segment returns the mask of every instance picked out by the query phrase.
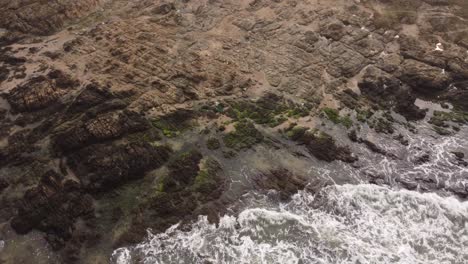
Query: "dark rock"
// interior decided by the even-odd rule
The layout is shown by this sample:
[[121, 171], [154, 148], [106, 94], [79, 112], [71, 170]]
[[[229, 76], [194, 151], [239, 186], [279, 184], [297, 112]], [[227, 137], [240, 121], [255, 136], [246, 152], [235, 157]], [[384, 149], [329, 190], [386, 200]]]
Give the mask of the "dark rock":
[[77, 219], [93, 213], [93, 202], [91, 197], [83, 193], [78, 183], [70, 180], [64, 180], [62, 176], [53, 171], [49, 171], [41, 177], [41, 181], [38, 186], [26, 192], [19, 206], [17, 215], [12, 219], [11, 224], [14, 230], [20, 234], [25, 234], [29, 232], [33, 229], [37, 229], [46, 233], [46, 238], [55, 250], [63, 247], [66, 241], [70, 239], [74, 228], [74, 224]]
[[360, 138], [357, 135], [356, 130], [351, 130], [348, 134], [349, 139], [353, 142], [359, 142]]
[[66, 126], [59, 127], [54, 136], [53, 139], [54, 148], [60, 152], [67, 152], [87, 146], [87, 145], [121, 137], [126, 134], [143, 131], [149, 128], [149, 123], [141, 116], [133, 112], [127, 111], [118, 113], [112, 112], [103, 114], [89, 120], [76, 121]]
[[317, 158], [324, 161], [330, 162], [335, 160], [339, 160], [350, 163], [357, 161], [358, 159], [357, 157], [353, 156], [349, 148], [345, 147], [337, 146], [334, 139], [330, 135], [323, 133], [319, 135], [314, 137], [315, 138], [306, 144], [307, 150]]
[[395, 95], [398, 94], [402, 85], [400, 81], [396, 78], [392, 76], [387, 74], [381, 70], [373, 66], [369, 66], [365, 71], [362, 80], [357, 84], [363, 94], [370, 99], [382, 105], [388, 106], [392, 106], [392, 99], [394, 99]]
[[14, 66], [16, 66], [24, 64], [26, 62], [26, 58], [22, 57], [15, 57], [10, 55], [2, 54], [4, 55], [0, 55], [0, 62], [2, 62], [9, 65]]
[[168, 164], [168, 168], [170, 169], [170, 176], [166, 177], [163, 183], [164, 191], [173, 191], [185, 187], [193, 182], [198, 173], [200, 169], [199, 164], [203, 157], [200, 152], [194, 150], [182, 154]]
[[258, 191], [273, 190], [278, 191], [280, 195], [280, 199], [284, 201], [288, 199], [300, 190], [303, 190], [306, 186], [308, 182], [305, 178], [298, 176], [285, 169], [277, 169], [265, 173], [261, 173], [253, 177], [254, 185], [255, 189], [260, 190]]
[[173, 3], [165, 3], [167, 4], [162, 4], [152, 9], [152, 13], [156, 15], [165, 15], [172, 11], [173, 10], [175, 10], [175, 7]]
[[409, 145], [409, 141], [407, 139], [406, 140], [402, 134], [398, 134], [400, 135], [394, 136], [395, 141], [396, 140], [399, 141], [402, 145], [407, 146]]
[[92, 107], [102, 103], [115, 97], [111, 92], [108, 87], [101, 88], [97, 83], [92, 83], [87, 85], [81, 93], [77, 96], [68, 109], [68, 111], [75, 112], [81, 112], [87, 110]]
[[455, 107], [460, 109], [464, 111], [468, 111], [468, 81], [464, 81], [466, 82], [459, 82], [450, 87], [450, 89], [445, 93], [441, 95], [440, 99], [446, 100], [452, 103]]
[[68, 159], [68, 164], [75, 172], [80, 179], [84, 187], [92, 191], [104, 191], [109, 190], [124, 183], [143, 177], [145, 173], [162, 165], [169, 159], [170, 150], [167, 146], [155, 147], [147, 143], [129, 143], [124, 145], [100, 144], [90, 146], [70, 155]]
[[366, 69], [362, 80], [358, 84], [359, 87], [364, 96], [386, 108], [395, 107], [395, 111], [411, 121], [419, 120], [425, 117], [425, 111], [417, 107], [414, 103], [416, 101], [416, 97], [412, 95], [408, 87], [407, 87], [399, 80], [395, 77], [386, 73], [379, 69], [373, 66], [371, 66]]
[[456, 158], [460, 160], [464, 159], [465, 155], [463, 152], [459, 152], [455, 151], [451, 153], [454, 154]]
[[92, 11], [96, 7], [97, 7], [100, 1], [94, 0], [83, 0], [72, 2], [65, 0], [52, 1], [31, 0], [27, 1], [3, 1], [0, 6], [0, 13], [4, 14], [0, 18], [0, 27], [9, 29], [11, 31], [16, 31], [28, 34], [34, 34], [45, 35], [53, 33], [63, 27], [66, 23], [78, 18]]
[[9, 184], [7, 180], [2, 178], [0, 178], [0, 193], [9, 186]]
[[402, 81], [406, 83], [412, 88], [416, 91], [426, 95], [433, 95], [443, 91], [447, 89], [452, 80], [449, 72], [443, 73], [443, 69], [436, 67], [417, 61], [408, 59], [403, 62], [399, 77]]
[[7, 99], [10, 104], [14, 110], [22, 112], [25, 111], [32, 111], [42, 109], [53, 105], [58, 102], [63, 93], [62, 91], [55, 86], [53, 82], [44, 76], [38, 76], [40, 77], [35, 77], [26, 82], [26, 83], [15, 88], [7, 95]]
[[0, 66], [0, 83], [1, 83], [7, 79], [9, 75], [9, 73], [10, 71], [5, 67]]
[[429, 154], [425, 154], [421, 156], [416, 158], [417, 159], [413, 162], [418, 165], [426, 163], [430, 161], [430, 156]]
[[61, 89], [73, 88], [78, 86], [79, 85], [79, 81], [78, 81], [67, 74], [60, 70], [52, 70], [47, 75], [50, 79], [55, 80], [55, 86]]

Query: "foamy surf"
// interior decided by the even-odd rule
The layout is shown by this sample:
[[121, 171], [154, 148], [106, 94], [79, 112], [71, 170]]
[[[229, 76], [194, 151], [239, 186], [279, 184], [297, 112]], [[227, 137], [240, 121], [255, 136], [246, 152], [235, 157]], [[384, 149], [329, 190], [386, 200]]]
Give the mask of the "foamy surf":
[[432, 193], [422, 193], [404, 190], [395, 190], [375, 185], [355, 185], [331, 186], [326, 188], [317, 196], [304, 192], [297, 193], [288, 204], [269, 203], [257, 208], [246, 208], [237, 216], [223, 216], [218, 226], [209, 223], [205, 217], [200, 217], [198, 221], [192, 225], [189, 231], [181, 231], [177, 225], [160, 234], [149, 234], [147, 240], [136, 246], [116, 250], [112, 256], [112, 263], [124, 264], [129, 263], [262, 263], [351, 263], [371, 264], [380, 263], [463, 264], [468, 260], [468, 202], [462, 202], [452, 197], [442, 197]]

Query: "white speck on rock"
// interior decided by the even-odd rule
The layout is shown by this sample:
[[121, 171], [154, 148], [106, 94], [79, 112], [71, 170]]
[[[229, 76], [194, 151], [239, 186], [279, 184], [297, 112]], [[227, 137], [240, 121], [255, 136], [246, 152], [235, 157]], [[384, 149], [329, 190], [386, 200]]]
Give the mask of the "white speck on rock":
[[437, 43], [436, 46], [435, 51], [444, 51], [442, 44], [443, 43]]

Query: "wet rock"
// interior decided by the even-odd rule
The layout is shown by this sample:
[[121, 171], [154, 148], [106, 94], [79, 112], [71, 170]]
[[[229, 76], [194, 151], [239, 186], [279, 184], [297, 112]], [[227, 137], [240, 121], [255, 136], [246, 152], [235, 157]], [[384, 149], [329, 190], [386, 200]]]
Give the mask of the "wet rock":
[[225, 178], [220, 164], [215, 160], [211, 158], [203, 158], [200, 152], [194, 150], [191, 150], [178, 154], [168, 165], [169, 172], [159, 178], [157, 189], [153, 191], [147, 201], [141, 205], [138, 214], [134, 215], [130, 229], [119, 238], [118, 245], [129, 243], [134, 243], [142, 239], [146, 234], [145, 230], [149, 227], [155, 230], [162, 231], [176, 223], [188, 223], [199, 215], [208, 215], [208, 219], [213, 222], [218, 221], [221, 214], [226, 211], [226, 205], [218, 201], [225, 187]]
[[348, 147], [338, 146], [332, 136], [318, 130], [314, 131], [310, 131], [309, 129], [297, 126], [293, 126], [288, 129], [287, 134], [288, 137], [304, 145], [308, 151], [318, 159], [323, 161], [330, 162], [337, 160], [350, 163], [354, 162], [359, 159], [353, 155]]
[[69, 165], [80, 179], [84, 187], [92, 191], [105, 191], [130, 181], [143, 177], [146, 172], [159, 167], [165, 163], [169, 157], [170, 149], [163, 146], [159, 147], [155, 147], [147, 143], [129, 143], [124, 145], [102, 144], [92, 145], [70, 155], [67, 161]]
[[416, 160], [414, 162], [415, 164], [420, 165], [426, 163], [430, 161], [430, 156], [429, 154], [425, 154], [421, 156], [416, 158]]
[[170, 169], [170, 173], [168, 177], [165, 177], [162, 183], [162, 187], [164, 191], [168, 191], [170, 192], [178, 190], [185, 187], [193, 182], [198, 173], [200, 169], [199, 164], [203, 157], [200, 152], [193, 150], [182, 154], [168, 164], [168, 168]]
[[63, 247], [67, 240], [71, 238], [76, 220], [81, 217], [85, 217], [93, 213], [93, 202], [91, 197], [83, 193], [79, 184], [70, 180], [64, 180], [64, 177], [53, 171], [50, 171], [41, 176], [41, 181], [38, 186], [26, 192], [19, 206], [17, 215], [12, 219], [11, 224], [14, 230], [20, 234], [25, 234], [29, 232], [33, 229], [37, 229], [46, 233], [46, 238], [55, 250]]
[[465, 154], [463, 152], [455, 151], [451, 153], [456, 157], [456, 159], [459, 165], [463, 166], [468, 167], [468, 161], [464, 160], [465, 156]]
[[454, 104], [455, 107], [460, 109], [464, 111], [468, 111], [468, 81], [464, 82], [460, 82], [456, 83], [452, 86], [450, 88], [447, 92], [442, 95], [440, 99], [446, 100]]
[[460, 159], [464, 159], [465, 155], [463, 152], [459, 152], [456, 151], [452, 152], [453, 156], [454, 154], [456, 158], [462, 160]]
[[404, 146], [408, 146], [409, 144], [409, 143], [408, 139], [404, 139], [406, 138], [401, 134], [394, 136], [394, 139], [398, 141]]
[[414, 105], [416, 98], [404, 84], [397, 78], [384, 72], [376, 67], [370, 65], [366, 70], [362, 79], [358, 84], [358, 86], [363, 94], [365, 96], [382, 106], [387, 108], [394, 107], [396, 112], [402, 115], [409, 120], [413, 121], [415, 120], [419, 120], [425, 117], [425, 111]]
[[255, 188], [260, 191], [274, 190], [279, 192], [281, 201], [285, 201], [289, 199], [289, 198], [300, 190], [304, 189], [308, 183], [306, 179], [297, 175], [296, 175], [285, 169], [277, 169], [265, 173], [261, 173], [253, 177], [253, 180]]

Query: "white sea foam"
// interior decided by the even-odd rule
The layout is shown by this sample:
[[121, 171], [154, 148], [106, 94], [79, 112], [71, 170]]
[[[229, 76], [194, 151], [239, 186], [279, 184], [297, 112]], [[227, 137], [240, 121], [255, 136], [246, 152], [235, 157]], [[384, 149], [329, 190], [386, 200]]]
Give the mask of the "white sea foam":
[[148, 239], [135, 247], [117, 249], [112, 256], [113, 263], [277, 263], [346, 263], [376, 264], [383, 263], [420, 264], [465, 263], [468, 259], [468, 202], [461, 202], [454, 198], [403, 190], [393, 190], [379, 186], [362, 184], [356, 185], [330, 186], [324, 189], [320, 195], [314, 196], [306, 192], [300, 192], [287, 204], [270, 204], [257, 208], [247, 208], [237, 216], [223, 216], [219, 226], [211, 225], [203, 216], [191, 227], [190, 231], [182, 231], [175, 225], [163, 234], [149, 234]]

